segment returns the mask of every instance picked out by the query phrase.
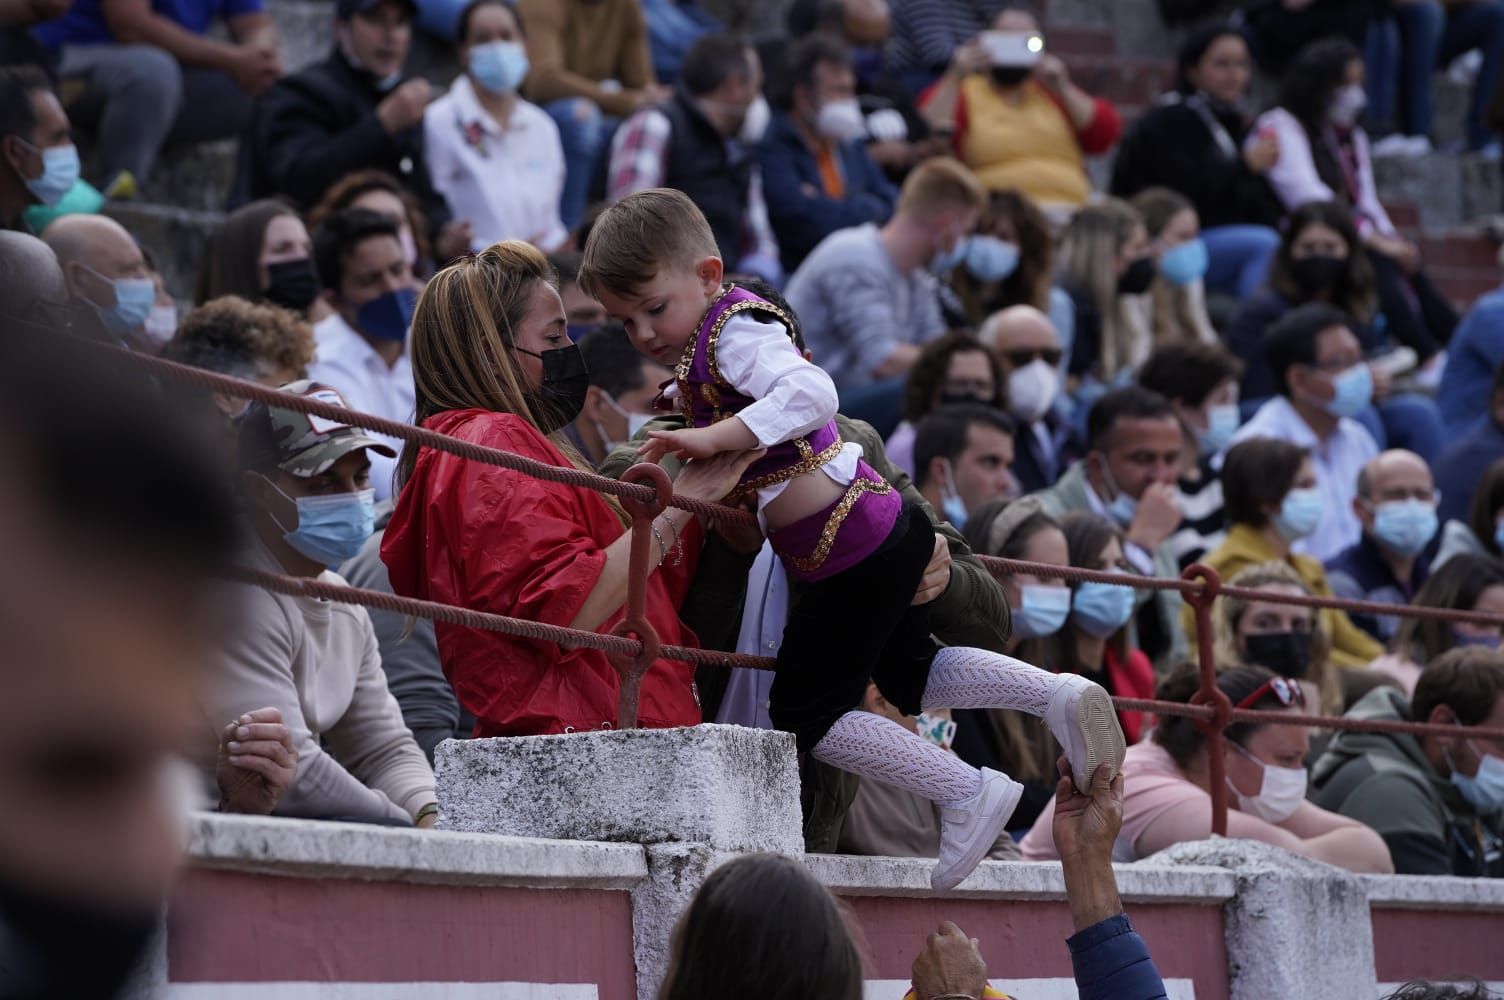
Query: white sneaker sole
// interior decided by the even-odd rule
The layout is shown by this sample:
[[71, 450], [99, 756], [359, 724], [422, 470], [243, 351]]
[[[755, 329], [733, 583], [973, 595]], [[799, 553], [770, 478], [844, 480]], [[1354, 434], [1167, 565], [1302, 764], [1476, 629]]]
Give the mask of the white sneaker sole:
[[1062, 674], [1060, 684], [1052, 695], [1045, 714], [1045, 722], [1064, 748], [1072, 767], [1073, 780], [1078, 790], [1084, 794], [1089, 792], [1092, 777], [1101, 765], [1109, 763], [1114, 777], [1122, 765], [1126, 747], [1125, 739], [1110, 697], [1102, 687], [1078, 675]]
[[[989, 817], [988, 822], [981, 828], [964, 853], [943, 870], [938, 865], [932, 873], [931, 885], [934, 890], [945, 891], [954, 888], [970, 875], [996, 842], [1018, 805], [1024, 786], [1000, 772], [984, 769], [984, 778], [996, 775], [998, 779], [986, 780], [978, 811]], [[942, 817], [942, 853], [943, 849], [944, 822]]]

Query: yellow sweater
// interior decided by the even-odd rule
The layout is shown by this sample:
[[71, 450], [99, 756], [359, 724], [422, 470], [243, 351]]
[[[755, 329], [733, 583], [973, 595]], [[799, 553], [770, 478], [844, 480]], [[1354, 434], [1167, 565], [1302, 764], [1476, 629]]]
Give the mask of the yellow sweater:
[[1083, 205], [1091, 192], [1080, 147], [1068, 116], [1039, 85], [1018, 87], [1019, 104], [1004, 98], [984, 75], [974, 74], [960, 82], [965, 121], [959, 149], [966, 164], [989, 190], [1016, 189], [1037, 203]]
[[[1321, 563], [1308, 555], [1291, 554], [1282, 560], [1258, 530], [1246, 524], [1233, 524], [1222, 545], [1200, 561], [1217, 571], [1225, 584], [1247, 567], [1270, 561], [1283, 561], [1294, 570], [1311, 594], [1323, 597], [1334, 596]], [[1363, 668], [1385, 652], [1382, 645], [1354, 624], [1346, 612], [1333, 609], [1322, 609], [1318, 611], [1318, 623], [1332, 642], [1331, 664], [1347, 668]], [[1195, 623], [1192, 608], [1187, 604], [1182, 613], [1182, 620], [1193, 649], [1195, 641]]]

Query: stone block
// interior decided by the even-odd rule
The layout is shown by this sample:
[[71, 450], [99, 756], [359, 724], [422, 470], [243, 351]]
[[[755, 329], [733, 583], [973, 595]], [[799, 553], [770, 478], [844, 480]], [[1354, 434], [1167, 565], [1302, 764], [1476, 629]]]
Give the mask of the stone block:
[[326, 58], [334, 46], [334, 3], [329, 0], [269, 0], [267, 7], [268, 15], [279, 30], [285, 71], [292, 74], [312, 63]]
[[447, 741], [436, 750], [436, 770], [442, 829], [555, 839], [627, 842], [642, 844], [695, 843], [720, 851], [802, 852], [799, 783], [792, 735], [730, 726], [705, 725], [691, 728], [592, 732], [553, 736]]
[[646, 847], [648, 878], [632, 891], [634, 953], [637, 969], [638, 1000], [654, 1000], [667, 971], [673, 929], [697, 890], [712, 871], [739, 856], [733, 853], [717, 852], [702, 844], [660, 844]]
[[239, 140], [233, 138], [164, 150], [159, 157], [149, 180], [143, 186], [138, 200], [144, 204], [159, 204], [197, 211], [216, 212], [224, 209], [236, 174]]
[[1359, 876], [1258, 841], [1215, 838], [1206, 841], [1179, 844], [1148, 859], [1148, 864], [1212, 866], [1228, 869], [1236, 876], [1237, 896], [1226, 904], [1225, 917], [1230, 1000], [1254, 1000], [1274, 996], [1322, 997], [1326, 1000], [1369, 1000], [1378, 994], [1367, 885]]
[[223, 219], [223, 212], [185, 209], [171, 206], [147, 204], [136, 202], [116, 202], [106, 206], [105, 213], [118, 221], [152, 252], [164, 276], [169, 292], [180, 300], [192, 301], [209, 237]]

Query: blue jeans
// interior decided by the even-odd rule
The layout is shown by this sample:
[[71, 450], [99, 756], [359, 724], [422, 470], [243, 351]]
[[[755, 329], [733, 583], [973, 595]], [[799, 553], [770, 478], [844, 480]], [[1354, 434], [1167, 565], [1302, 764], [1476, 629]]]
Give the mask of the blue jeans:
[[703, 35], [722, 27], [718, 20], [698, 8], [692, 0], [680, 3], [675, 0], [643, 0], [642, 7], [648, 30], [652, 64], [658, 80], [666, 84], [673, 84], [680, 75], [683, 58], [694, 42]]
[[1208, 251], [1209, 265], [1205, 280], [1207, 290], [1245, 299], [1264, 284], [1271, 261], [1280, 243], [1279, 234], [1271, 228], [1255, 225], [1227, 225], [1204, 230], [1201, 235]]
[[1446, 444], [1444, 431], [1439, 410], [1432, 398], [1413, 393], [1395, 394], [1361, 412], [1354, 418], [1369, 430], [1381, 450], [1388, 448], [1408, 450], [1418, 455], [1429, 464], [1439, 457]]
[[559, 210], [564, 225], [571, 230], [578, 224], [586, 206], [592, 180], [601, 168], [607, 151], [607, 143], [619, 120], [604, 116], [594, 102], [585, 97], [563, 98], [542, 106], [558, 126], [566, 165], [566, 177]]
[[1504, 67], [1504, 0], [1481, 0], [1444, 9], [1439, 2], [1432, 1], [1396, 6], [1392, 20], [1375, 22], [1367, 38], [1366, 57], [1370, 98], [1369, 120], [1379, 125], [1387, 124], [1393, 116], [1398, 98], [1398, 130], [1411, 135], [1430, 135], [1434, 118], [1433, 73], [1456, 57], [1477, 47], [1483, 54], [1483, 63], [1470, 96], [1466, 119], [1466, 139], [1470, 148], [1480, 148], [1492, 139], [1485, 122], [1487, 108]]

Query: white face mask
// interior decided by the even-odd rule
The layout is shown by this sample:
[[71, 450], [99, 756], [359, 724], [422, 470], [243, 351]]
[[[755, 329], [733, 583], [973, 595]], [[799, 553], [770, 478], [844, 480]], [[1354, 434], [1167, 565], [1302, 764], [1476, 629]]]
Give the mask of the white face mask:
[[1050, 409], [1055, 401], [1059, 386], [1059, 371], [1040, 357], [1013, 372], [1009, 375], [1009, 409], [1016, 418], [1026, 424], [1031, 424], [1042, 418]]
[[1367, 108], [1367, 99], [1364, 88], [1355, 84], [1348, 84], [1338, 89], [1328, 111], [1328, 117], [1333, 124], [1343, 128], [1352, 128]]
[[738, 136], [741, 142], [751, 145], [760, 143], [765, 134], [771, 119], [771, 109], [765, 97], [759, 94], [747, 108]]
[[171, 304], [153, 306], [142, 327], [145, 338], [156, 348], [164, 346], [171, 340], [177, 330], [178, 318], [176, 306]]
[[821, 136], [834, 142], [841, 143], [854, 139], [863, 134], [865, 127], [860, 105], [854, 97], [841, 100], [827, 102], [818, 110], [815, 126], [816, 130]]
[[1306, 768], [1285, 768], [1265, 763], [1237, 744], [1229, 742], [1234, 751], [1261, 767], [1263, 776], [1260, 792], [1253, 796], [1246, 796], [1237, 789], [1228, 778], [1228, 785], [1237, 797], [1240, 810], [1267, 822], [1276, 824], [1288, 819], [1305, 799], [1308, 786], [1308, 773]]
[[[609, 407], [626, 420], [626, 440], [630, 442], [641, 428], [656, 418], [653, 414], [645, 414], [628, 411], [608, 395], [604, 395], [604, 400]], [[608, 454], [626, 441], [614, 441], [606, 432], [603, 424], [596, 422], [596, 429]]]

